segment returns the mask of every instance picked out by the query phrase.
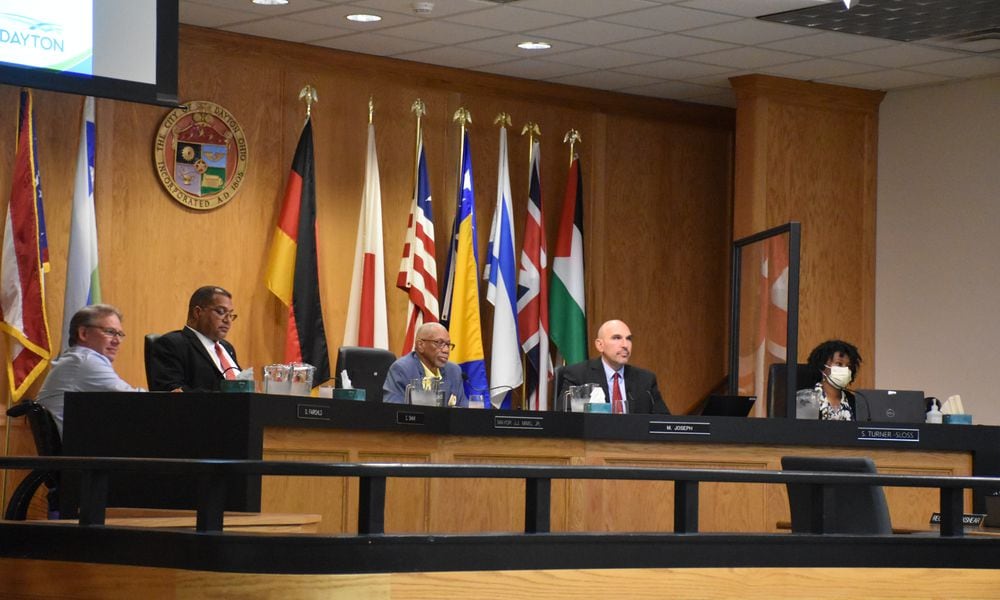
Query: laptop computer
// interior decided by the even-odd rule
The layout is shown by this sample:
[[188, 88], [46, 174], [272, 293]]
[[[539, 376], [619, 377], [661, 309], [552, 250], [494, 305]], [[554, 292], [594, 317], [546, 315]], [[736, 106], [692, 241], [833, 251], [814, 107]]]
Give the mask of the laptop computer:
[[703, 406], [700, 414], [704, 416], [722, 416], [745, 417], [748, 415], [756, 400], [756, 396], [746, 396], [724, 395], [713, 394], [709, 396]]
[[856, 416], [858, 421], [866, 421], [900, 423], [923, 423], [926, 418], [926, 411], [924, 391], [875, 389], [860, 389], [854, 391], [856, 407]]

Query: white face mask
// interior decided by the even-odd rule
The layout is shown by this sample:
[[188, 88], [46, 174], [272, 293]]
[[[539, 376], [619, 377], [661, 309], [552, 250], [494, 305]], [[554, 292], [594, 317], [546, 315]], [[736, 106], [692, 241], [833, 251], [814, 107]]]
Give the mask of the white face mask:
[[832, 385], [841, 390], [846, 388], [852, 382], [852, 374], [850, 368], [845, 366], [829, 365], [829, 374], [825, 377]]

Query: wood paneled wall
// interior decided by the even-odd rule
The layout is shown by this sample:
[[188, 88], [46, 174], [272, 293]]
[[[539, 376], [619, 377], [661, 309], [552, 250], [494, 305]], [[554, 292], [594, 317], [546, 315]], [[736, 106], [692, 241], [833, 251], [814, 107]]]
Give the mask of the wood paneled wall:
[[734, 213], [734, 239], [794, 220], [802, 222], [798, 354], [799, 362], [804, 362], [812, 348], [826, 339], [837, 338], [856, 344], [865, 362], [854, 385], [870, 388], [874, 383], [875, 231], [878, 105], [885, 93], [758, 75], [748, 75], [731, 79], [737, 98]]
[[[248, 139], [250, 159], [246, 183], [234, 200], [219, 209], [202, 213], [177, 204], [162, 188], [153, 167], [153, 140], [167, 109], [103, 99], [97, 101], [98, 154], [96, 199], [103, 298], [123, 309], [128, 337], [115, 366], [134, 385], [145, 385], [141, 335], [182, 327], [189, 293], [202, 284], [216, 284], [231, 289], [240, 319], [230, 334], [245, 368], [281, 360], [286, 312], [262, 284], [266, 255], [305, 110], [297, 94], [306, 83], [317, 87], [320, 102], [313, 107], [320, 242], [321, 290], [328, 339], [333, 352], [342, 340], [362, 190], [368, 98], [373, 96], [383, 199], [386, 277], [391, 350], [400, 351], [407, 298], [394, 287], [411, 195], [415, 122], [409, 108], [417, 97], [426, 102], [425, 139], [434, 198], [439, 272], [444, 266], [457, 182], [458, 129], [451, 116], [462, 105], [473, 113], [471, 132], [481, 257], [485, 252], [496, 194], [497, 134], [492, 119], [501, 111], [512, 114], [510, 158], [517, 238], [522, 236], [527, 188], [528, 140], [517, 135], [526, 121], [539, 122], [542, 132], [542, 176], [549, 246], [554, 246], [568, 162], [563, 136], [571, 127], [580, 131], [584, 181], [590, 337], [605, 318], [624, 318], [636, 333], [635, 363], [656, 370], [672, 410], [683, 413], [715, 386], [725, 373], [725, 338], [734, 115], [732, 110], [567, 87], [349, 53], [183, 26], [180, 44], [180, 100], [208, 100], [224, 106], [240, 121]], [[41, 91], [36, 92], [36, 122], [53, 266], [46, 289], [54, 345], [60, 342], [70, 200], [82, 101], [80, 97]], [[0, 86], [0, 139], [13, 141], [18, 89]], [[9, 191], [13, 144], [0, 157], [0, 190]], [[483, 309], [483, 327], [489, 337], [491, 313]]]

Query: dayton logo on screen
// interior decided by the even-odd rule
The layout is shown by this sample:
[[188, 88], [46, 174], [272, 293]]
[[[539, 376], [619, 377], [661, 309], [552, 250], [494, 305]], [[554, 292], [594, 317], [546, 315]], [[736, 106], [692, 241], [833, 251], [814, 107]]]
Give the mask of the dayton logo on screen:
[[55, 0], [27, 2], [23, 0], [0, 0], [0, 61], [17, 66], [48, 69], [56, 71], [92, 75], [93, 67], [93, 3], [76, 0]]
[[232, 199], [245, 179], [248, 157], [247, 142], [241, 126], [226, 109], [214, 103], [205, 101], [191, 101], [186, 106], [172, 110], [163, 121], [157, 134], [154, 146], [155, 162], [158, 175], [167, 191], [179, 202], [191, 208], [202, 210], [217, 208]]

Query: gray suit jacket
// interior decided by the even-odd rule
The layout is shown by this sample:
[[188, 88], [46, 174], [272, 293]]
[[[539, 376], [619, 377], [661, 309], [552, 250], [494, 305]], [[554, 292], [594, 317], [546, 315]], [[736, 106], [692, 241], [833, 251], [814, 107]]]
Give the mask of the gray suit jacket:
[[[405, 399], [405, 388], [413, 379], [425, 377], [424, 369], [416, 352], [412, 352], [395, 361], [389, 368], [383, 388], [383, 403], [403, 403]], [[459, 407], [465, 407], [468, 403], [464, 390], [462, 373], [460, 367], [456, 363], [449, 362], [441, 369], [442, 379], [441, 385], [445, 392], [445, 403], [453, 393]]]

